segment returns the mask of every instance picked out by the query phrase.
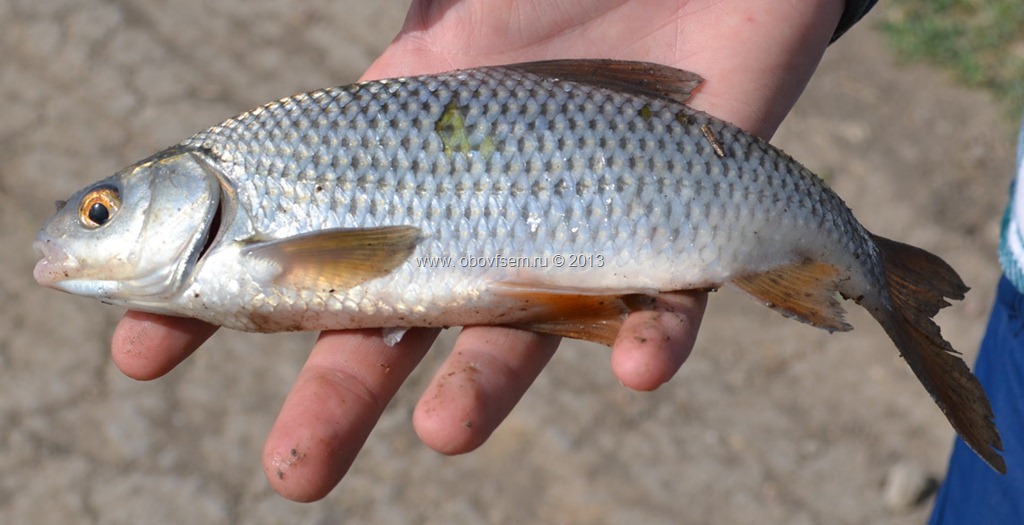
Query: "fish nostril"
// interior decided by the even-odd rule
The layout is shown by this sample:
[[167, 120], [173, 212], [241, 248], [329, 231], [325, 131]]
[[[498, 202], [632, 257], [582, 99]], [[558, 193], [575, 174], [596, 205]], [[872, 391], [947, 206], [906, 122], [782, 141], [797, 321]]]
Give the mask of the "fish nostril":
[[32, 245], [32, 247], [36, 254], [42, 257], [46, 257], [46, 250], [45, 245], [46, 245], [45, 241], [40, 240], [36, 240]]
[[58, 263], [70, 259], [68, 253], [62, 248], [54, 244], [48, 239], [42, 239], [34, 242], [33, 247], [34, 251], [39, 255], [53, 263]]

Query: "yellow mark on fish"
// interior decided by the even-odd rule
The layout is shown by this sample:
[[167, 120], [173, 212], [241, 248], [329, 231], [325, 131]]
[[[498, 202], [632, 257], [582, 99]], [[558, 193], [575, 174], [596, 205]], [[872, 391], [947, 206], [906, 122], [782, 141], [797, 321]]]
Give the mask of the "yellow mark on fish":
[[725, 151], [721, 143], [710, 126], [709, 124], [703, 124], [700, 129], [702, 133], [711, 145], [716, 156], [721, 157], [725, 157]]
[[481, 137], [474, 137], [467, 129], [464, 115], [461, 108], [452, 100], [446, 105], [441, 117], [435, 123], [435, 131], [440, 135], [445, 155], [450, 156], [456, 153], [468, 154], [474, 150], [483, 155], [486, 160], [495, 150], [494, 138], [487, 133]]
[[640, 108], [639, 112], [639, 116], [645, 121], [649, 121], [652, 117], [653, 113], [651, 107], [646, 104]]

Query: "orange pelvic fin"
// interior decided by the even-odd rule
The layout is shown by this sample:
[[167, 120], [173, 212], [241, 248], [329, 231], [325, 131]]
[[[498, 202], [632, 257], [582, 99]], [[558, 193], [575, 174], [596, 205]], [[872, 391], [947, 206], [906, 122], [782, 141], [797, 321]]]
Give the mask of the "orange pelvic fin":
[[543, 286], [539, 287], [517, 283], [502, 283], [494, 289], [493, 293], [515, 301], [520, 305], [521, 312], [515, 316], [517, 321], [506, 324], [508, 326], [536, 332], [583, 340], [612, 346], [626, 315], [633, 311], [656, 309], [656, 301], [653, 296], [643, 293], [628, 294]]
[[386, 227], [324, 230], [273, 241], [255, 243], [245, 248], [243, 254], [272, 261], [281, 267], [281, 271], [274, 279], [275, 284], [303, 289], [324, 290], [350, 288], [377, 277], [387, 275], [409, 258], [422, 238], [420, 229], [410, 226], [384, 226]]
[[873, 240], [881, 251], [892, 307], [870, 310], [899, 349], [904, 358], [960, 436], [978, 455], [996, 471], [1006, 474], [1006, 464], [997, 451], [1002, 451], [1002, 442], [993, 420], [994, 416], [988, 398], [980, 383], [957, 353], [942, 336], [932, 317], [942, 308], [949, 305], [946, 299], [962, 299], [968, 289], [953, 269], [938, 257], [921, 249], [873, 235]]
[[852, 327], [843, 320], [844, 311], [836, 296], [840, 281], [845, 278], [845, 274], [833, 265], [821, 262], [807, 260], [791, 265], [775, 268], [765, 272], [746, 275], [732, 279], [731, 283], [768, 306], [787, 316], [830, 331], [849, 331]]

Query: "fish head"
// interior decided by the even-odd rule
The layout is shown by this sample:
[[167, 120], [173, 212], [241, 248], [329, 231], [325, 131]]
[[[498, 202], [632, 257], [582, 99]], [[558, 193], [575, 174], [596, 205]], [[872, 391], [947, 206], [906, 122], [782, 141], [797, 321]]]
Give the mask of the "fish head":
[[42, 258], [34, 267], [34, 277], [41, 285], [78, 295], [95, 298], [114, 304], [142, 307], [160, 304], [183, 289], [191, 269], [215, 233], [221, 190], [216, 171], [196, 152], [172, 148], [127, 168], [108, 178], [87, 186], [64, 201], [58, 201], [56, 213], [47, 221], [37, 235], [33, 247]]

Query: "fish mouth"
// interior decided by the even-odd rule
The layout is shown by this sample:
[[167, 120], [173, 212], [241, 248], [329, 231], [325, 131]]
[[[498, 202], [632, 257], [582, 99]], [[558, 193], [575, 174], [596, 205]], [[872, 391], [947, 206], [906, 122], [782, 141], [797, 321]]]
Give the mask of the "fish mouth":
[[83, 268], [81, 262], [51, 239], [46, 237], [40, 237], [33, 244], [33, 249], [42, 257], [36, 264], [33, 270], [33, 276], [38, 283], [45, 287], [75, 295], [98, 298], [113, 305], [113, 293], [119, 288], [119, 283], [115, 281], [82, 278]]
[[33, 243], [33, 248], [42, 258], [36, 264], [33, 270], [33, 276], [39, 284], [47, 287], [58, 288], [58, 283], [71, 279], [74, 271], [79, 268], [79, 262], [51, 239], [45, 238], [37, 240]]

